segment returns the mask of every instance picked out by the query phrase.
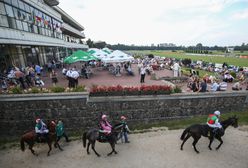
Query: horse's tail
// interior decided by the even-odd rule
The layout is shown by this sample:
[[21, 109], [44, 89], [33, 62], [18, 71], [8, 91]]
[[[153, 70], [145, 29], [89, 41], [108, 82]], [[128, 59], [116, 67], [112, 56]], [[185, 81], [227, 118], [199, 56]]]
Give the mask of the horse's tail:
[[25, 149], [24, 138], [22, 137], [20, 142], [21, 146], [21, 150], [24, 151]]
[[190, 129], [190, 127], [189, 127], [185, 129], [182, 134], [180, 138], [182, 140], [184, 140], [185, 137], [188, 133]]
[[82, 137], [84, 149], [86, 146], [86, 140], [87, 140], [86, 136], [87, 132], [84, 132]]

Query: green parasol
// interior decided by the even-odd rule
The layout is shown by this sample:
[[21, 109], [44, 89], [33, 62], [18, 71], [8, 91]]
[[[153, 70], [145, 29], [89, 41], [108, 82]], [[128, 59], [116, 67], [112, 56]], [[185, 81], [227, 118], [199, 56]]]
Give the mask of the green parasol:
[[81, 61], [86, 61], [84, 62], [94, 60], [99, 60], [98, 58], [84, 51], [80, 50], [77, 51], [73, 53], [73, 54], [69, 56], [64, 59], [64, 63], [65, 63], [69, 64]]

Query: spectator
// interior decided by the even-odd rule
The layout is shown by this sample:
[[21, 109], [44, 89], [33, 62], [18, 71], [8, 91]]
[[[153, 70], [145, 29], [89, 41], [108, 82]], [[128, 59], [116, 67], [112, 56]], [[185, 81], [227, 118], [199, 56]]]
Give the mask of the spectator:
[[146, 73], [146, 68], [145, 67], [141, 67], [141, 73], [140, 71], [141, 76], [140, 83], [144, 83], [145, 81], [144, 82]]
[[52, 81], [54, 87], [55, 86], [56, 86], [57, 81], [58, 83], [57, 74], [53, 68], [51, 74], [50, 72], [50, 77]]
[[179, 65], [176, 61], [173, 66], [174, 76], [174, 77], [178, 77], [179, 73], [180, 66]]
[[240, 84], [240, 82], [238, 82], [234, 83], [234, 85], [232, 86], [232, 90], [242, 90], [242, 88]]
[[207, 86], [206, 79], [202, 79], [200, 85], [199, 92], [207, 92]]
[[219, 85], [216, 81], [215, 79], [213, 83], [211, 86], [211, 91], [215, 92], [219, 90]]
[[224, 76], [224, 77], [223, 81], [226, 82], [232, 82], [234, 78], [229, 72], [226, 72]]
[[226, 91], [227, 89], [227, 82], [221, 82], [220, 84], [219, 82], [219, 87], [218, 91]]

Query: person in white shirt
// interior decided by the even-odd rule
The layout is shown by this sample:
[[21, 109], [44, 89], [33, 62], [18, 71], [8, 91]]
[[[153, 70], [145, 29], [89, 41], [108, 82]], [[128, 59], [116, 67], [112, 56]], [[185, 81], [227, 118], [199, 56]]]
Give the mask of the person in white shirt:
[[173, 66], [174, 76], [174, 77], [178, 77], [180, 67], [178, 63], [176, 61]]
[[214, 81], [211, 87], [211, 91], [215, 92], [219, 90], [219, 86], [217, 82], [215, 81]]
[[141, 75], [140, 83], [144, 83], [144, 81], [146, 73], [146, 68], [143, 66], [142, 65], [140, 73]]
[[68, 86], [70, 89], [73, 85], [72, 71], [71, 69], [70, 69], [69, 69], [66, 74], [66, 76], [68, 80]]
[[73, 68], [71, 75], [73, 82], [72, 87], [77, 87], [78, 85], [78, 81], [79, 75], [78, 71], [77, 71], [74, 69]]

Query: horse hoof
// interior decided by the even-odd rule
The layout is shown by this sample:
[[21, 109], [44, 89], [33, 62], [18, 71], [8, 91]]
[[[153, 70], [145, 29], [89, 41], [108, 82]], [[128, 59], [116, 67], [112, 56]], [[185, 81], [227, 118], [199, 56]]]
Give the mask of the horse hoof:
[[220, 149], [218, 148], [217, 146], [216, 150]]
[[62, 150], [64, 149], [60, 148], [59, 147], [60, 151], [64, 151]]
[[201, 152], [197, 151], [195, 152], [198, 154]]
[[209, 147], [209, 150], [211, 150], [213, 149]]
[[90, 155], [90, 152], [87, 152], [88, 155]]
[[183, 151], [183, 148], [181, 148], [179, 149]]
[[101, 157], [101, 155], [96, 155], [99, 157]]
[[116, 151], [115, 154], [118, 154]]

